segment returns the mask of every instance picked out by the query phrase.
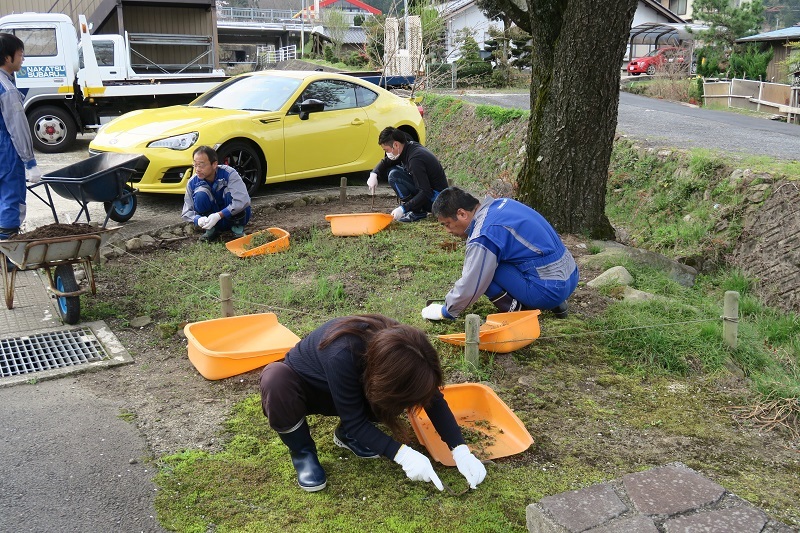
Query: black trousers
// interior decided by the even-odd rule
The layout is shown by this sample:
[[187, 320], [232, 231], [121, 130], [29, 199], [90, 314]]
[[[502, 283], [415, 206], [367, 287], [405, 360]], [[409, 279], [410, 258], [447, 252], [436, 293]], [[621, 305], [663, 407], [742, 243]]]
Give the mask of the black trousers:
[[260, 389], [263, 412], [268, 419], [271, 427], [278, 432], [285, 432], [292, 429], [308, 414], [319, 414], [329, 416], [338, 416], [331, 394], [326, 391], [320, 391], [309, 384], [289, 366], [282, 362], [275, 362], [266, 366], [260, 375]]

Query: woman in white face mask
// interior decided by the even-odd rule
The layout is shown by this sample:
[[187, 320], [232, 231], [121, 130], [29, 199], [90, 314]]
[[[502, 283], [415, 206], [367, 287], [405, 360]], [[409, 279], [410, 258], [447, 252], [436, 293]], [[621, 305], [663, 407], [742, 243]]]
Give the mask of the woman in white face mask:
[[370, 190], [370, 194], [374, 194], [377, 187], [378, 178], [386, 179], [397, 195], [401, 205], [392, 211], [393, 219], [403, 222], [414, 222], [426, 218], [431, 209], [432, 204], [440, 192], [448, 187], [445, 173], [438, 159], [427, 149], [415, 141], [400, 129], [388, 127], [380, 132], [378, 141], [386, 155], [376, 166], [371, 173], [367, 183]]

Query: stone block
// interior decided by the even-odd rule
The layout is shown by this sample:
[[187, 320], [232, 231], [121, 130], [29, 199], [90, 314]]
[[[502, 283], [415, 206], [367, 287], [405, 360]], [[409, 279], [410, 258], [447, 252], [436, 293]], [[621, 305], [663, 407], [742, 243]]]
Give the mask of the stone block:
[[587, 533], [658, 533], [658, 529], [651, 518], [641, 515], [636, 516], [616, 519], [607, 524], [587, 531]]
[[748, 506], [743, 506], [711, 511], [703, 511], [693, 514], [666, 520], [663, 527], [667, 533], [688, 533], [696, 531], [721, 532], [758, 533], [762, 531], [768, 520], [765, 514], [759, 510]]
[[669, 465], [623, 476], [622, 480], [623, 486], [634, 506], [639, 512], [649, 515], [665, 515], [669, 516], [715, 503], [724, 496], [725, 490], [722, 486], [709, 480], [687, 467]]
[[564, 526], [569, 532], [579, 532], [602, 524], [626, 512], [628, 508], [619, 498], [611, 485], [607, 484], [596, 484], [580, 490], [567, 492], [543, 498], [538, 504], [560, 525]]

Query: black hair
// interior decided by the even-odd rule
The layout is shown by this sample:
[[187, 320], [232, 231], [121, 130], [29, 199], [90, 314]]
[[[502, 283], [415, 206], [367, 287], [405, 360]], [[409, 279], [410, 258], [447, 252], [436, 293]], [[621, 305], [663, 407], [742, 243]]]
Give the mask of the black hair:
[[401, 130], [393, 127], [386, 127], [380, 132], [378, 140], [378, 145], [389, 145], [396, 141], [405, 144], [413, 140], [410, 136]]
[[479, 200], [466, 191], [457, 187], [449, 187], [441, 192], [433, 203], [432, 212], [435, 217], [440, 217], [452, 219], [456, 218], [456, 214], [459, 208], [467, 211], [471, 211], [480, 204]]
[[13, 58], [18, 50], [24, 51], [24, 43], [19, 38], [14, 35], [6, 33], [0, 33], [0, 66], [6, 65], [6, 58], [9, 57]]
[[193, 152], [193, 157], [199, 153], [204, 153], [208, 158], [210, 163], [218, 162], [218, 156], [216, 151], [212, 148], [208, 146], [202, 145], [196, 148]]

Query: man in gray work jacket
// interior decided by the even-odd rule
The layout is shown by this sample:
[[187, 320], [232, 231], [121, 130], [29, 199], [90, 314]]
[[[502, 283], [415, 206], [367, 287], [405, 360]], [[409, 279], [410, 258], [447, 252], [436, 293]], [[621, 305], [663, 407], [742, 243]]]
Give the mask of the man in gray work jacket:
[[502, 313], [530, 309], [552, 310], [556, 317], [563, 318], [567, 315], [567, 299], [577, 287], [579, 272], [573, 257], [551, 225], [535, 210], [512, 199], [487, 197], [482, 203], [462, 189], [451, 187], [441, 192], [432, 207], [434, 215], [449, 233], [466, 239], [466, 255], [461, 277], [446, 296], [444, 305], [435, 302], [422, 310], [423, 319], [435, 320], [455, 317], [485, 294]]

